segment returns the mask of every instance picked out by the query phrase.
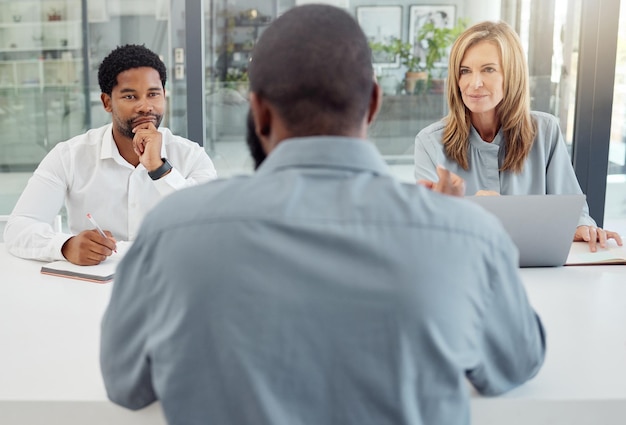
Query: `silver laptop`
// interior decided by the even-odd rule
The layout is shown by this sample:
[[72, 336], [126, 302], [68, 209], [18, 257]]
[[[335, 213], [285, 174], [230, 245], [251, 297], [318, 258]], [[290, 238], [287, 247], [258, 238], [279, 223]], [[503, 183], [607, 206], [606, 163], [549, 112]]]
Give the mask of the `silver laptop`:
[[583, 207], [585, 195], [520, 195], [498, 196], [470, 196], [465, 198], [478, 204], [498, 217], [518, 248], [520, 256], [520, 267], [562, 266], [566, 261]]

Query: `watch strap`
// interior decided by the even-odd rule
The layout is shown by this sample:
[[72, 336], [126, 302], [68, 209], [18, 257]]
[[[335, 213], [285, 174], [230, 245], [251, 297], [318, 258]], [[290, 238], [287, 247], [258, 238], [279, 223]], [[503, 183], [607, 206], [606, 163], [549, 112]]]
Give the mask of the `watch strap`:
[[153, 180], [157, 180], [164, 176], [167, 173], [173, 168], [166, 158], [161, 158], [163, 162], [161, 166], [154, 170], [148, 172], [149, 177]]

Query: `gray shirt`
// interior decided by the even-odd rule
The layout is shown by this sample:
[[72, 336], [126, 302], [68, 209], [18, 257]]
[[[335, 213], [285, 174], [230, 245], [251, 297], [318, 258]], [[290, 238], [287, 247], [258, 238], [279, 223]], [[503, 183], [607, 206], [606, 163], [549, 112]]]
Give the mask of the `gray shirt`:
[[[471, 196], [480, 190], [490, 190], [505, 195], [548, 194], [578, 194], [582, 192], [574, 171], [557, 119], [550, 114], [533, 111], [531, 114], [537, 125], [537, 134], [530, 152], [521, 173], [515, 173], [510, 171], [500, 172], [499, 168], [503, 161], [505, 141], [501, 129], [491, 143], [483, 141], [475, 128], [471, 127], [468, 150], [469, 170], [464, 170], [453, 160], [447, 157], [442, 144], [444, 125], [443, 121], [433, 123], [419, 132], [415, 139], [415, 178], [437, 181], [436, 166], [440, 164], [464, 179], [466, 183], [466, 193]], [[587, 225], [596, 226], [595, 222], [589, 215], [588, 205], [585, 203], [578, 225]]]
[[101, 368], [110, 400], [134, 410], [160, 399], [169, 424], [429, 424], [468, 424], [470, 419], [467, 379], [483, 394], [500, 394], [534, 377], [543, 361], [545, 348], [541, 323], [529, 304], [518, 274], [517, 250], [502, 228], [477, 205], [395, 180], [373, 145], [360, 139], [320, 137], [282, 141], [253, 176], [219, 180], [170, 195], [146, 217], [138, 236], [118, 268], [110, 302], [102, 323]]

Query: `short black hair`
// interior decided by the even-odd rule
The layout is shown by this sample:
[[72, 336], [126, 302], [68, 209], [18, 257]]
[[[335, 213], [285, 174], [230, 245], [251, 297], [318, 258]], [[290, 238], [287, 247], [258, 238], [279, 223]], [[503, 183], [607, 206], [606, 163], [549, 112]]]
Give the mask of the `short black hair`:
[[128, 44], [123, 46], [119, 46], [108, 54], [99, 66], [98, 75], [98, 82], [102, 93], [111, 95], [113, 89], [117, 83], [117, 76], [124, 71], [135, 68], [144, 67], [149, 67], [155, 69], [159, 74], [164, 89], [167, 77], [165, 65], [158, 55], [147, 48], [143, 45]]
[[248, 72], [251, 92], [271, 103], [277, 110], [294, 136], [339, 135], [360, 125], [368, 110], [374, 85], [371, 52], [365, 34], [354, 18], [345, 10], [332, 6], [320, 4], [308, 4], [290, 9], [274, 21], [262, 34], [254, 48]]

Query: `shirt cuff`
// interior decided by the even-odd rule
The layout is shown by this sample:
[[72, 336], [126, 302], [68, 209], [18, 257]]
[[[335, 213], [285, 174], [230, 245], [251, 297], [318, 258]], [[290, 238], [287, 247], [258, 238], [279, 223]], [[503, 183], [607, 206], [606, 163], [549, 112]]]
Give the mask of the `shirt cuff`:
[[58, 233], [53, 237], [50, 245], [51, 247], [50, 253], [51, 261], [66, 260], [61, 251], [63, 246], [67, 240], [68, 240], [75, 235], [63, 233]]
[[163, 195], [167, 195], [179, 189], [184, 187], [186, 184], [186, 180], [182, 174], [175, 168], [172, 168], [170, 172], [161, 178], [157, 180], [153, 180], [153, 182], [158, 191]]

